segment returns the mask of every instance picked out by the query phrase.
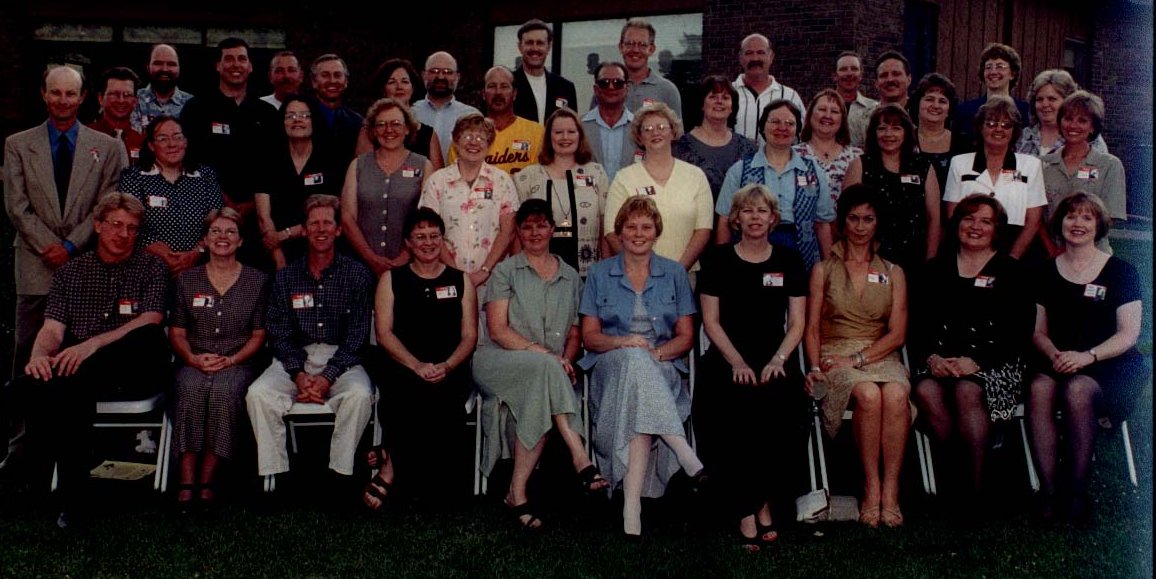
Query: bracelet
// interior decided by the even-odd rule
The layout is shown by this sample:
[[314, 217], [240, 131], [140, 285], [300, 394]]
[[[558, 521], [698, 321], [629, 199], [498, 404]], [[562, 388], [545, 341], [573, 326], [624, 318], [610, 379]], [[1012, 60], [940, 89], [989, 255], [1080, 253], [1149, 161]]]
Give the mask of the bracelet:
[[784, 355], [779, 353], [776, 353], [774, 357], [780, 361], [782, 362], [786, 362], [788, 357]]
[[1093, 363], [1098, 362], [1098, 356], [1095, 350], [1095, 348], [1088, 349], [1088, 353], [1092, 355], [1093, 359]]
[[480, 269], [482, 271], [488, 274], [492, 273], [491, 272], [491, 268], [485, 265], [482, 265]]
[[812, 366], [810, 370], [811, 373], [822, 373], [822, 370], [820, 366]]

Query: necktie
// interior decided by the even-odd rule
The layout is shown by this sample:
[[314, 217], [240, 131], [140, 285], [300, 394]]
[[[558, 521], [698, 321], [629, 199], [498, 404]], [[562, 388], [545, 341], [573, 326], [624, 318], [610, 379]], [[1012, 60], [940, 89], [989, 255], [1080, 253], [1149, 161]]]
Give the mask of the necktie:
[[61, 214], [63, 215], [70, 181], [70, 176], [73, 160], [73, 153], [70, 147], [69, 141], [65, 135], [61, 134], [58, 138], [56, 152], [54, 158], [54, 173], [58, 196]]

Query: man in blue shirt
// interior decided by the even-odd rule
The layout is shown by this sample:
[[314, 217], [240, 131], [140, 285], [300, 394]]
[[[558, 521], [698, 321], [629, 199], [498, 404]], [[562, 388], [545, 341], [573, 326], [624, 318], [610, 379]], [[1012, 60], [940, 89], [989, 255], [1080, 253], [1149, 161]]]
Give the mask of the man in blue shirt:
[[630, 136], [629, 126], [634, 117], [625, 105], [629, 82], [625, 66], [620, 63], [607, 61], [599, 64], [595, 71], [594, 97], [596, 105], [582, 117], [583, 127], [595, 158], [603, 167], [612, 182], [618, 170], [635, 161], [637, 148]]

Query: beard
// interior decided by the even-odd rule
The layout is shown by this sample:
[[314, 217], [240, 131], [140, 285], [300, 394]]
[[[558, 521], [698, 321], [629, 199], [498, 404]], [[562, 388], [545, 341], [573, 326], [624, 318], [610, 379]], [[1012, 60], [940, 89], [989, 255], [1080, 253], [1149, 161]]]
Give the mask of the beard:
[[434, 81], [427, 86], [427, 93], [431, 96], [438, 98], [445, 98], [453, 95], [454, 90], [448, 82], [444, 81]]
[[162, 93], [166, 93], [176, 88], [178, 77], [165, 73], [151, 77], [151, 84], [155, 90]]

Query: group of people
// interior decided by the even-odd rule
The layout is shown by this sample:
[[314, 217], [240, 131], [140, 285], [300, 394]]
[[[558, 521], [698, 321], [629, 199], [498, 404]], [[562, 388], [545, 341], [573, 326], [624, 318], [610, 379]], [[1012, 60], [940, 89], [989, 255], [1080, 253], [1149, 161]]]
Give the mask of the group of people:
[[[90, 450], [85, 443], [96, 399], [137, 397], [172, 387], [180, 506], [215, 501], [218, 467], [237, 458], [237, 444], [248, 421], [257, 444], [257, 475], [288, 472], [284, 417], [296, 402], [324, 403], [337, 415], [328, 462], [338, 482], [358, 485], [364, 504], [377, 510], [397, 491], [453, 493], [454, 468], [444, 460], [469, 395], [482, 393], [483, 472], [513, 459], [505, 501], [519, 525], [536, 530], [543, 520], [526, 487], [553, 431], [562, 438], [581, 488], [594, 495], [623, 490], [623, 532], [632, 538], [642, 533], [641, 498], [659, 496], [680, 470], [693, 491], [715, 486], [749, 551], [776, 541], [782, 483], [808, 395], [819, 399], [823, 424], [834, 437], [849, 410], [863, 473], [860, 520], [871, 527], [904, 525], [898, 484], [909, 430], [919, 416], [948, 463], [959, 465], [967, 496], [978, 497], [990, 434], [1025, 400], [1042, 488], [1040, 513], [1051, 518], [1062, 490], [1072, 516], [1085, 517], [1087, 476], [1098, 418], [1124, 419], [1148, 376], [1136, 349], [1141, 306], [1137, 273], [1105, 243], [1112, 220], [1126, 218], [1123, 169], [1102, 141], [1104, 104], [1059, 70], [1044, 71], [1032, 82], [1028, 106], [1009, 97], [1022, 64], [1013, 48], [993, 43], [979, 59], [987, 95], [961, 104], [949, 79], [929, 73], [909, 97], [909, 64], [898, 51], [880, 54], [876, 67], [879, 102], [862, 95], [862, 58], [840, 53], [832, 87], [808, 101], [770, 75], [774, 54], [767, 37], [755, 33], [741, 41], [738, 79], [707, 75], [690, 101], [702, 123], [685, 131], [680, 91], [649, 67], [656, 31], [646, 20], [627, 21], [620, 35], [621, 61], [595, 67], [593, 107], [579, 115], [573, 83], [545, 69], [554, 34], [546, 23], [533, 19], [518, 29], [519, 70], [496, 66], [484, 74], [485, 114], [454, 99], [460, 72], [451, 54], [434, 52], [420, 72], [404, 58], [385, 61], [372, 77], [380, 97], [363, 116], [342, 103], [351, 73], [340, 56], [323, 54], [310, 65], [311, 94], [300, 93], [304, 72], [292, 52], [276, 53], [268, 69], [274, 93], [261, 99], [247, 91], [252, 67], [246, 42], [231, 37], [218, 44], [219, 90], [194, 97], [175, 88], [180, 69], [173, 47], [158, 45], [151, 53], [147, 88], [125, 67], [101, 76], [101, 120], [91, 129], [75, 122], [84, 93], [81, 74], [65, 66], [46, 71], [42, 91], [50, 120], [6, 141], [4, 202], [17, 231], [17, 370], [4, 395], [17, 402], [5, 470], [45, 457], [60, 461], [61, 525], [85, 507]], [[384, 441], [363, 454], [374, 475], [365, 489], [350, 480], [375, 403], [385, 427]], [[1058, 480], [1057, 408], [1073, 456], [1070, 483]], [[588, 377], [592, 460], [585, 449], [578, 384]], [[686, 381], [690, 356], [701, 360], [693, 402]], [[686, 425], [693, 408], [700, 455], [688, 442]], [[64, 404], [69, 428], [57, 428]]]

